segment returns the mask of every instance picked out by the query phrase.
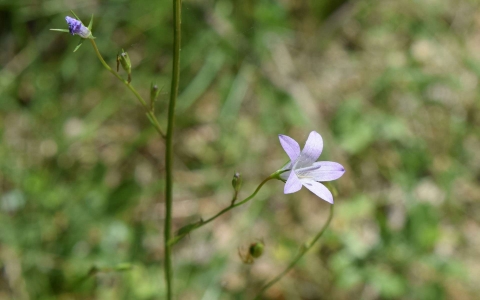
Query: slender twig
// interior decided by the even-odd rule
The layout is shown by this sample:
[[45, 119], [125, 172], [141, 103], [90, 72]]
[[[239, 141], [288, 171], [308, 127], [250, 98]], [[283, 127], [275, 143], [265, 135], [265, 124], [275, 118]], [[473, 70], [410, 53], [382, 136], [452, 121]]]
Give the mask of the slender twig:
[[94, 40], [95, 39], [89, 39], [95, 51], [97, 56], [104, 67], [118, 79], [126, 85], [135, 96], [143, 107], [144, 108], [149, 119], [156, 130], [164, 139], [165, 135], [162, 130], [159, 123], [152, 110], [148, 106], [146, 102], [136, 90], [128, 81], [124, 79], [114, 70], [106, 63], [101, 54]]
[[321, 237], [328, 227], [332, 219], [334, 210], [334, 205], [330, 205], [330, 211], [328, 219], [325, 224], [310, 243], [305, 243], [301, 248], [297, 255], [287, 267], [287, 268], [267, 283], [265, 284], [257, 295], [255, 299], [261, 299], [262, 294], [269, 288], [279, 281], [282, 277], [288, 273], [298, 262], [314, 245]]
[[281, 172], [275, 172], [262, 181], [251, 195], [239, 202], [233, 203], [229, 206], [225, 208], [212, 217], [206, 220], [202, 220], [196, 223], [188, 225], [185, 227], [185, 230], [181, 230], [181, 233], [180, 233], [169, 241], [169, 245], [173, 246], [175, 244], [192, 231], [197, 229], [209, 223], [225, 213], [229, 211], [234, 208], [244, 204], [256, 196], [256, 195], [265, 183], [272, 179], [276, 178]]
[[173, 32], [173, 60], [171, 86], [169, 106], [168, 107], [168, 120], [166, 140], [165, 165], [166, 178], [165, 197], [165, 213], [166, 211], [164, 230], [164, 258], [165, 278], [167, 290], [167, 299], [171, 300], [173, 296], [173, 287], [172, 280], [173, 272], [172, 268], [171, 247], [169, 241], [171, 237], [173, 190], [173, 139], [174, 127], [175, 107], [178, 94], [180, 75], [180, 56], [181, 34], [181, 0], [173, 0], [173, 21], [174, 25]]

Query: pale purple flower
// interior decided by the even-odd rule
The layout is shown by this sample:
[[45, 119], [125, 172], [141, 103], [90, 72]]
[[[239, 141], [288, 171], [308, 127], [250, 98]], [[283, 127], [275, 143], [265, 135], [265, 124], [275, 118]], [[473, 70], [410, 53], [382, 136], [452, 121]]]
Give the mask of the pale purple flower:
[[83, 38], [88, 38], [91, 36], [91, 32], [88, 28], [84, 26], [82, 22], [74, 18], [68, 16], [65, 18], [69, 27], [69, 31], [72, 35], [76, 34]]
[[338, 179], [344, 174], [345, 170], [343, 166], [336, 162], [324, 161], [316, 162], [320, 155], [323, 149], [323, 140], [320, 134], [312, 130], [302, 151], [300, 151], [300, 146], [295, 140], [285, 135], [279, 135], [279, 139], [281, 144], [291, 161], [282, 169], [287, 171], [279, 176], [286, 181], [284, 188], [284, 193], [289, 194], [299, 191], [304, 186], [320, 198], [332, 204], [333, 204], [333, 194], [322, 184], [318, 181], [330, 181]]

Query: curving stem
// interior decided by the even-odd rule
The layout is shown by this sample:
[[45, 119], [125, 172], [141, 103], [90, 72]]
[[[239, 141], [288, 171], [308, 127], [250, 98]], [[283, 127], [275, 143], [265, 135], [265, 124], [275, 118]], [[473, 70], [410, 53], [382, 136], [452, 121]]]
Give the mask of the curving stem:
[[267, 283], [265, 284], [255, 298], [255, 300], [260, 300], [262, 295], [265, 291], [276, 283], [294, 267], [298, 262], [314, 245], [320, 238], [329, 226], [333, 216], [334, 209], [334, 205], [330, 205], [330, 211], [329, 216], [327, 221], [320, 231], [317, 234], [311, 242], [306, 244], [302, 246], [298, 254], [287, 267], [287, 268]]

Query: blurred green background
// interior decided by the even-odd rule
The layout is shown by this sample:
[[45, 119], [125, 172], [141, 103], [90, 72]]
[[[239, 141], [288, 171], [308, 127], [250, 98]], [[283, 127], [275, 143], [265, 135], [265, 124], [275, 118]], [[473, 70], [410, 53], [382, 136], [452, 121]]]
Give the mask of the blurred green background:
[[[229, 204], [232, 196], [231, 179], [235, 169], [244, 175], [241, 197], [248, 196], [262, 179], [279, 168], [288, 160], [278, 141], [277, 134], [287, 134], [303, 145], [309, 132], [316, 129], [323, 137], [325, 145], [321, 160], [339, 161], [348, 172], [330, 187], [337, 189], [334, 222], [316, 247], [284, 279], [265, 294], [265, 299], [480, 299], [480, 116], [479, 112], [480, 40], [480, 1], [468, 0], [304, 0], [184, 0], [180, 93], [175, 140], [174, 228], [211, 216]], [[86, 23], [93, 12], [96, 42], [108, 63], [114, 67], [116, 54], [123, 47], [133, 62], [133, 85], [148, 99], [151, 80], [163, 88], [155, 111], [165, 129], [171, 66], [172, 26], [171, 1], [119, 0], [59, 1], [0, 0], [0, 299], [163, 299], [163, 232], [164, 146], [131, 93], [99, 63], [89, 42], [72, 54], [79, 38], [48, 30], [52, 28], [67, 28], [64, 18], [72, 8]], [[262, 284], [284, 268], [302, 244], [314, 235], [327, 219], [329, 205], [306, 190], [284, 196], [282, 182], [269, 182], [254, 200], [191, 234], [174, 247], [175, 293], [178, 299], [251, 299]], [[251, 265], [244, 265], [236, 253], [259, 239], [265, 241], [265, 253]]]

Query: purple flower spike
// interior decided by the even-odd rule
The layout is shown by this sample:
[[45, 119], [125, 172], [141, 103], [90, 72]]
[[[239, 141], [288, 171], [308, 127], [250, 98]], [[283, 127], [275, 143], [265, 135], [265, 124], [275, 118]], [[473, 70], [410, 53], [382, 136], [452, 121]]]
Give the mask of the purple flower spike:
[[82, 22], [76, 19], [75, 19], [68, 16], [65, 18], [69, 28], [69, 32], [73, 35], [77, 34], [78, 35], [83, 38], [88, 38], [92, 35], [91, 34], [90, 30], [82, 24]]
[[323, 149], [323, 140], [320, 134], [312, 130], [308, 138], [304, 148], [301, 152], [298, 143], [290, 137], [283, 135], [279, 135], [280, 142], [283, 148], [291, 160], [283, 169], [288, 170], [279, 176], [286, 181], [284, 188], [284, 193], [287, 194], [297, 192], [304, 186], [320, 198], [332, 204], [333, 204], [333, 196], [329, 190], [322, 184], [318, 181], [331, 181], [340, 178], [345, 172], [344, 167], [338, 163], [334, 162], [324, 161], [316, 162], [320, 155]]

